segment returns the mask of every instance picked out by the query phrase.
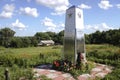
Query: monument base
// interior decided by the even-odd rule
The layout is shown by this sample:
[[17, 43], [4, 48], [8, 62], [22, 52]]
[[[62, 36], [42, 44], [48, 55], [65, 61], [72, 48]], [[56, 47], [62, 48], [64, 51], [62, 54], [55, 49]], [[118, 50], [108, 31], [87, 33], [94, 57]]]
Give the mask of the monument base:
[[57, 60], [53, 62], [53, 69], [63, 71], [69, 71], [75, 69], [82, 69], [83, 65], [84, 67], [87, 66], [87, 62], [88, 61], [84, 60], [80, 62], [76, 62], [78, 63], [74, 64], [70, 61], [66, 60]]

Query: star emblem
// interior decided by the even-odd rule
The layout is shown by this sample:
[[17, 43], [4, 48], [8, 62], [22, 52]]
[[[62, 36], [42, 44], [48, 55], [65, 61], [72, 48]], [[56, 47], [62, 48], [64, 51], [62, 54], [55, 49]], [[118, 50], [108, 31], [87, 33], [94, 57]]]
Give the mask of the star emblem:
[[81, 15], [79, 11], [78, 16], [80, 19], [81, 17]]
[[69, 13], [68, 16], [71, 17], [72, 15], [72, 13]]

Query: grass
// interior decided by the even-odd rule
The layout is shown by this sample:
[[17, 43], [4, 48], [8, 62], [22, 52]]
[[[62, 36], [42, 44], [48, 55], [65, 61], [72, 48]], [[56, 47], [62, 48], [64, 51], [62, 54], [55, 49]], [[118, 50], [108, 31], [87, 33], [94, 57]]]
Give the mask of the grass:
[[[0, 53], [11, 53], [18, 56], [25, 54], [30, 55], [37, 55], [41, 53], [47, 54], [45, 53], [49, 54], [47, 53], [53, 53], [51, 52], [56, 53], [54, 52], [59, 53], [61, 54], [62, 52], [62, 46], [58, 46], [57, 48], [53, 46], [48, 46], [50, 47], [34, 47], [20, 48], [6, 48], [0, 47]], [[93, 45], [89, 44], [91, 45], [86, 45], [86, 52], [89, 53], [90, 51], [97, 50], [103, 50], [111, 52], [114, 52], [112, 53], [116, 52], [120, 53], [120, 48], [118, 47], [113, 46], [109, 45], [104, 44], [106, 45], [99, 45], [91, 44]]]
[[99, 80], [119, 80], [120, 78], [120, 74], [119, 76], [120, 72], [120, 47], [118, 47], [110, 45], [87, 45], [87, 59], [90, 61], [94, 61], [95, 62], [104, 64], [109, 65], [114, 67], [113, 71], [111, 71], [113, 72], [105, 76], [105, 78]]
[[60, 54], [58, 55], [62, 56], [61, 51], [62, 49], [61, 48], [62, 46], [57, 47], [55, 46], [50, 46], [48, 47], [34, 47], [20, 48], [5, 48], [1, 47], [0, 50], [0, 54], [4, 53], [3, 54], [4, 56], [9, 55], [9, 56], [13, 56], [19, 58], [30, 58], [34, 56], [39, 56], [41, 54], [48, 56], [47, 55], [49, 56], [50, 54], [51, 56], [55, 54]]
[[[19, 80], [19, 78], [23, 76], [24, 79], [24, 77], [26, 78], [29, 80], [28, 78], [31, 78], [31, 80], [34, 80], [32, 78], [31, 72], [30, 73], [29, 68], [32, 68], [29, 66], [34, 65], [32, 66], [37, 65], [43, 63], [48, 63], [46, 62], [52, 63], [54, 59], [55, 60], [61, 58], [58, 56], [62, 54], [60, 54], [61, 52], [61, 46], [57, 47], [59, 46], [51, 46], [49, 47], [36, 47], [20, 48], [8, 48], [0, 47], [0, 80], [4, 80], [4, 72], [5, 68], [8, 68], [10, 72], [11, 76], [10, 74], [10, 79], [13, 80]], [[43, 58], [39, 56], [41, 55], [39, 54], [43, 54], [44, 56]], [[26, 75], [29, 74], [31, 75]]]
[[30, 55], [36, 55], [40, 53], [46, 53], [59, 52], [59, 54], [61, 49], [60, 48], [56, 49], [53, 49], [53, 47], [29, 47], [27, 48], [8, 48], [8, 52], [9, 51], [16, 54], [13, 55], [29, 54]]
[[101, 44], [103, 45], [98, 44], [100, 45], [96, 44], [90, 44], [86, 46], [87, 53], [88, 52], [92, 50], [98, 49], [103, 50], [111, 50], [109, 51], [113, 50], [111, 51], [117, 50], [120, 48], [118, 47], [107, 44]]
[[[31, 65], [36, 65], [44, 63], [51, 63], [54, 61], [52, 60], [60, 59], [62, 55], [61, 52], [61, 46], [57, 47], [59, 46], [52, 46], [48, 47], [36, 47], [20, 48], [8, 48], [4, 49], [1, 51], [0, 51], [1, 53], [0, 58], [0, 62], [2, 62], [6, 65], [8, 66], [10, 63], [10, 66], [14, 64], [16, 64], [20, 66], [22, 66], [26, 65], [26, 64], [30, 66]], [[40, 55], [41, 53], [43, 56], [42, 58]]]
[[[2, 80], [5, 67], [11, 68], [10, 69], [10, 70], [12, 74], [14, 73], [12, 69], [15, 67], [17, 71], [16, 75], [19, 75], [20, 69], [24, 69], [28, 68], [25, 66], [32, 65], [36, 65], [47, 62], [51, 63], [54, 61], [52, 60], [60, 59], [63, 54], [62, 50], [62, 46], [51, 46], [47, 47], [36, 47], [20, 48], [8, 48], [0, 47], [0, 80]], [[120, 59], [119, 57], [120, 53], [120, 48], [118, 47], [117, 47], [110, 45], [106, 44], [102, 45], [89, 44], [91, 45], [86, 45], [86, 50], [87, 60], [103, 63], [107, 64], [108, 66], [109, 64], [113, 66], [118, 67], [120, 66], [120, 64], [118, 64]], [[72, 71], [74, 72], [70, 72], [74, 75], [79, 74], [77, 73], [82, 73], [78, 71]], [[1, 64], [1, 63], [4, 59], [5, 62], [3, 63], [6, 64], [6, 65]], [[40, 57], [40, 54], [44, 55], [44, 57]], [[116, 70], [119, 70], [120, 68], [116, 68]], [[9, 65], [7, 64], [11, 63], [11, 65]], [[113, 73], [116, 73], [114, 70]], [[113, 74], [110, 75], [114, 76]], [[115, 64], [115, 65], [112, 64], [116, 63]], [[22, 67], [19, 66], [23, 65], [22, 66]], [[21, 73], [20, 75], [22, 75]], [[108, 77], [110, 77], [109, 75]]]

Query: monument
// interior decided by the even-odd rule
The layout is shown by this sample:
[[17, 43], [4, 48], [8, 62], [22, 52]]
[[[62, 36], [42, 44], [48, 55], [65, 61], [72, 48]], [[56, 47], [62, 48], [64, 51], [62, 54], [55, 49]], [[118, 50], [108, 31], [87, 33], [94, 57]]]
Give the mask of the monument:
[[76, 64], [80, 61], [78, 61], [79, 56], [82, 56], [83, 58], [83, 60], [81, 61], [86, 62], [85, 51], [85, 44], [84, 33], [83, 28], [84, 30], [83, 15], [83, 11], [79, 8], [75, 6], [73, 6], [69, 8], [66, 10], [66, 17], [65, 24], [64, 39], [64, 59], [70, 61], [74, 64]]

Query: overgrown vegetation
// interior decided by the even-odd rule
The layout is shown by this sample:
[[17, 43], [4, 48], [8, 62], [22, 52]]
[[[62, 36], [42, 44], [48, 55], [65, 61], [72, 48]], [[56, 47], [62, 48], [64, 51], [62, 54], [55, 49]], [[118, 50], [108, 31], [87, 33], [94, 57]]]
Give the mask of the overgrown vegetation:
[[89, 73], [91, 70], [91, 69], [95, 67], [95, 66], [94, 62], [88, 61], [86, 65], [82, 65], [81, 68], [82, 69], [77, 69], [75, 68], [67, 72], [70, 73], [76, 80], [78, 76], [85, 73]]
[[59, 49], [55, 49], [52, 47], [30, 47], [28, 48], [21, 48], [17, 49], [9, 48], [10, 49], [6, 48], [2, 48], [2, 50], [0, 52], [0, 62], [2, 65], [12, 67], [14, 64], [19, 66], [20, 67], [25, 67], [23, 68], [30, 67], [34, 67], [32, 66], [44, 63], [51, 63], [54, 61], [52, 60], [60, 59], [61, 57], [60, 53], [60, 49], [58, 48]]
[[[48, 32], [39, 32], [34, 35], [35, 36], [27, 37], [16, 37], [14, 36], [15, 32], [12, 30], [8, 28], [2, 28], [4, 29], [0, 29], [0, 69], [0, 80], [4, 80], [4, 72], [5, 68], [9, 68], [10, 72], [10, 79], [13, 80], [17, 80], [22, 77], [30, 80], [33, 80], [33, 75], [32, 70], [28, 69], [33, 67], [36, 65], [38, 65], [44, 63], [51, 63], [55, 60], [57, 60], [61, 59], [61, 46], [49, 47], [36, 47], [38, 42], [41, 40], [51, 39], [55, 41], [56, 44], [63, 44], [63, 41], [64, 31], [58, 32], [60, 33]], [[93, 61], [95, 62], [113, 66], [114, 68], [113, 72], [105, 77], [103, 80], [119, 80], [120, 78], [120, 47], [119, 49], [120, 43], [120, 29], [115, 29], [117, 30], [102, 31], [104, 32], [97, 31], [94, 33], [87, 35], [86, 33], [85, 38], [87, 44], [92, 44], [86, 46], [87, 50], [87, 57], [88, 61]], [[86, 72], [84, 71], [77, 70], [73, 70], [69, 72], [74, 76], [76, 76], [82, 72]], [[107, 44], [105, 45], [91, 45], [93, 44]], [[43, 76], [43, 78], [44, 78], [46, 79], [47, 78]], [[108, 45], [109, 44], [111, 45]], [[115, 46], [112, 46], [113, 45]], [[26, 75], [27, 74], [29, 75]]]
[[[21, 68], [16, 65], [11, 66], [13, 67], [7, 67], [8, 68], [9, 74], [9, 79], [12, 80], [18, 80], [22, 79], [27, 80], [35, 80], [34, 75], [34, 73], [33, 73], [31, 68], [26, 68], [28, 69], [24, 68]], [[0, 66], [0, 80], [5, 80], [4, 72], [6, 68], [6, 67], [2, 66]]]
[[[33, 75], [31, 68], [37, 65], [44, 63], [51, 63], [55, 60], [60, 60], [62, 55], [61, 56], [61, 52], [62, 46], [52, 46], [50, 47], [37, 47], [19, 48], [8, 48], [0, 47], [0, 80], [4, 80], [4, 72], [5, 68], [8, 68], [10, 72], [10, 74], [11, 80], [17, 80], [22, 77], [23, 78], [27, 77], [28, 79], [30, 76], [31, 80], [34, 80]], [[87, 52], [87, 57], [88, 61], [93, 61], [99, 63], [110, 65], [114, 67], [114, 69], [112, 73], [107, 75], [103, 80], [119, 80], [120, 78], [120, 48], [118, 47], [113, 46], [109, 45], [88, 45], [86, 46]], [[83, 71], [77, 70], [72, 70], [68, 72], [70, 73], [75, 77], [82, 73], [87, 72], [87, 71]], [[90, 63], [88, 71], [89, 72], [89, 71], [94, 65], [93, 66], [91, 62]], [[25, 75], [28, 74], [30, 75]], [[43, 78], [45, 78], [44, 76]]]
[[45, 63], [52, 63], [54, 60], [62, 58], [61, 57], [60, 53], [61, 47], [62, 46], [57, 47], [53, 47], [53, 46], [51, 47], [36, 47], [22, 48], [18, 48], [16, 49], [12, 48], [8, 48], [0, 47], [0, 80], [4, 80], [4, 74], [5, 68], [8, 68], [10, 73], [10, 80], [19, 80], [21, 78], [30, 80], [34, 80], [32, 71], [31, 67], [32, 68], [40, 64]]
[[113, 46], [109, 45], [88, 45], [87, 48], [87, 59], [90, 61], [94, 61], [95, 62], [104, 64], [109, 65], [114, 67], [114, 68], [113, 72], [109, 74], [104, 78], [101, 80], [119, 80], [120, 78], [120, 48], [118, 47]]

